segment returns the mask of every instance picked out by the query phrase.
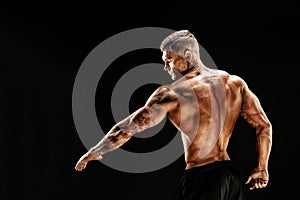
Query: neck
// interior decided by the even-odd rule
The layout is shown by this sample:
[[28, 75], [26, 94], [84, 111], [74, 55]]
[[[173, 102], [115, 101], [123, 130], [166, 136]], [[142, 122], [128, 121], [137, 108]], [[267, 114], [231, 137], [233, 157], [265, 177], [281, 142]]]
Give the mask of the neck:
[[208, 72], [210, 69], [203, 64], [201, 60], [199, 61], [198, 61], [196, 65], [192, 67], [195, 68], [198, 72], [199, 70], [200, 74], [205, 73], [203, 72]]
[[181, 71], [181, 75], [183, 75], [183, 76], [192, 71], [197, 71], [201, 74], [209, 71], [210, 69], [203, 64], [201, 60], [199, 61], [194, 65], [193, 64], [188, 62], [188, 66], [186, 70], [182, 72]]
[[183, 76], [190, 72], [191, 71], [195, 69], [195, 67], [191, 66], [192, 67], [189, 66], [186, 70], [181, 73]]

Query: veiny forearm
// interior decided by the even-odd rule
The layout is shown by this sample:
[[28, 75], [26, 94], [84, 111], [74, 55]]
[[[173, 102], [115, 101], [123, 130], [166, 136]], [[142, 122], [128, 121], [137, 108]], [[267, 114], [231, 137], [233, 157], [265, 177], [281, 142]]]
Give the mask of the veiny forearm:
[[272, 141], [272, 128], [270, 124], [267, 125], [267, 126], [261, 129], [257, 129], [257, 141], [258, 159], [258, 164], [257, 169], [266, 170], [268, 166], [268, 162], [271, 149]]
[[264, 114], [254, 115], [243, 113], [242, 114], [242, 115], [247, 122], [253, 126], [256, 130], [256, 145], [258, 152], [258, 164], [257, 169], [266, 170], [267, 168], [269, 158], [271, 149], [272, 141], [272, 127], [269, 121], [265, 116]]
[[133, 135], [142, 131], [156, 124], [153, 120], [152, 122], [149, 112], [149, 108], [147, 107], [143, 107], [122, 121], [116, 124], [105, 136], [98, 144], [90, 149], [89, 153], [90, 153], [92, 157], [97, 158], [110, 151], [112, 151], [120, 147], [130, 139]]
[[125, 130], [120, 129], [118, 125], [115, 125], [105, 136], [100, 142], [89, 150], [89, 153], [95, 158], [101, 157], [104, 154], [110, 151], [112, 151], [118, 148], [128, 141], [131, 137], [132, 135], [129, 134], [124, 131]]
[[267, 167], [271, 149], [272, 141], [272, 128], [271, 124], [266, 115], [262, 107], [258, 98], [246, 87], [245, 87], [243, 91], [244, 93], [242, 106], [241, 110], [241, 114], [244, 119], [251, 125], [256, 129], [256, 141], [258, 153], [258, 164], [257, 169], [262, 170], [267, 170]]
[[167, 102], [166, 99], [172, 99], [167, 95], [168, 90], [164, 87], [163, 89], [159, 88], [153, 93], [147, 101], [145, 105], [120, 122], [113, 126], [109, 132], [94, 146], [80, 158], [75, 167], [76, 170], [80, 171], [84, 169], [89, 161], [94, 160], [98, 160], [102, 159], [102, 155], [106, 153], [114, 150], [120, 147], [130, 139], [133, 135], [153, 126], [157, 124], [166, 116], [168, 109], [164, 106]]

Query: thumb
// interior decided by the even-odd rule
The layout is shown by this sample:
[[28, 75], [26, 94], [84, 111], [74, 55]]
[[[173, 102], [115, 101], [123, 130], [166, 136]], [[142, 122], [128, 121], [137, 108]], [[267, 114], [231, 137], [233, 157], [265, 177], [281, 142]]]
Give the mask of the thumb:
[[245, 184], [249, 184], [252, 179], [252, 176], [249, 176], [248, 179]]

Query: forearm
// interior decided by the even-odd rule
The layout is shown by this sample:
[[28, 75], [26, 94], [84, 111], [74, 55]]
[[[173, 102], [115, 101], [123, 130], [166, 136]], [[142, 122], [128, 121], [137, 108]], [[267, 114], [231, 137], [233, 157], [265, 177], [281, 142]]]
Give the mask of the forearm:
[[130, 139], [133, 135], [153, 126], [157, 125], [166, 115], [168, 111], [165, 106], [171, 98], [168, 94], [165, 87], [162, 91], [159, 87], [150, 97], [144, 106], [111, 128], [111, 129], [96, 145], [91, 148], [80, 158], [75, 167], [76, 170], [80, 171], [86, 168], [87, 163], [92, 160], [98, 160], [102, 159], [102, 155], [106, 153], [114, 150], [120, 147]]
[[143, 109], [139, 109], [139, 110], [132, 114], [122, 121], [118, 123], [114, 126], [111, 129], [100, 142], [89, 150], [89, 154], [96, 159], [106, 153], [114, 150], [118, 148], [128, 141], [133, 135], [149, 127], [150, 127], [149, 117], [145, 117], [145, 110], [143, 113]]
[[108, 153], [106, 152], [112, 151], [118, 148], [128, 141], [133, 135], [153, 126], [160, 122], [163, 118], [165, 116], [165, 112], [157, 111], [154, 105], [152, 112], [149, 112], [150, 106], [146, 106], [139, 109], [135, 112], [122, 121], [115, 125], [105, 136], [100, 142], [89, 150], [89, 155], [93, 159], [101, 158], [103, 154]]
[[95, 159], [103, 157], [101, 156], [106, 153], [114, 150], [118, 148], [128, 141], [132, 136], [124, 131], [125, 130], [120, 129], [118, 125], [115, 125], [105, 136], [99, 143], [90, 149], [88, 153]]
[[260, 170], [267, 170], [270, 153], [272, 144], [272, 131], [271, 126], [269, 126], [257, 132], [257, 141], [258, 159], [258, 164], [257, 169]]

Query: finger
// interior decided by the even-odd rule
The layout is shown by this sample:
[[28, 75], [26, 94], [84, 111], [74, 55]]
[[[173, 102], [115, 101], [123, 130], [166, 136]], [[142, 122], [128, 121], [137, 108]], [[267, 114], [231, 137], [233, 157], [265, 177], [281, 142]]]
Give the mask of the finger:
[[267, 185], [268, 183], [268, 181], [264, 180], [262, 181], [264, 185]]
[[262, 179], [260, 179], [260, 184], [261, 188], [267, 187], [266, 186], [266, 181]]
[[245, 184], [249, 184], [252, 179], [252, 176], [249, 176], [249, 177]]
[[261, 182], [262, 180], [261, 179], [257, 179], [256, 181], [257, 185], [257, 188], [262, 188]]
[[259, 187], [257, 180], [254, 185], [257, 190]]
[[80, 166], [76, 166], [75, 168], [77, 171], [81, 171], [81, 167]]
[[252, 180], [252, 186], [248, 189], [252, 190], [258, 187], [257, 182], [257, 180]]
[[255, 180], [252, 179], [251, 184], [252, 185], [248, 188], [251, 190], [253, 190], [255, 187]]
[[80, 164], [76, 165], [75, 169], [79, 171], [82, 171], [86, 166], [86, 164], [82, 163], [78, 163]]
[[261, 183], [262, 188], [266, 187], [267, 185], [267, 181], [262, 180]]
[[80, 171], [80, 168], [79, 167], [75, 167], [76, 170], [79, 171]]
[[256, 185], [258, 185], [258, 188], [263, 188], [262, 183], [260, 182]]

